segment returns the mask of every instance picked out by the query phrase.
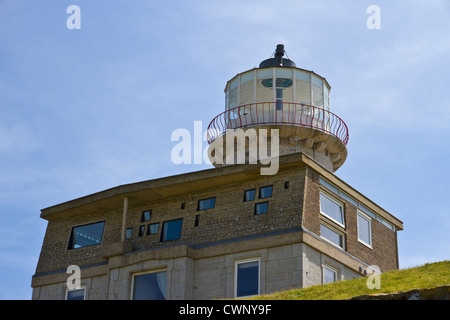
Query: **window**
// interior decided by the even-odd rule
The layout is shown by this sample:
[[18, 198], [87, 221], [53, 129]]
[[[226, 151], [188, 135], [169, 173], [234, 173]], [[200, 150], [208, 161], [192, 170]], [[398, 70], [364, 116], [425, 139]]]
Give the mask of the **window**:
[[199, 200], [198, 204], [198, 208], [197, 210], [199, 211], [208, 209], [216, 207], [215, 206], [215, 197], [214, 197], [206, 199], [200, 200]]
[[259, 197], [260, 199], [267, 198], [272, 196], [272, 186], [267, 186], [265, 187], [261, 187], [259, 193]]
[[155, 272], [136, 275], [133, 278], [132, 300], [165, 300], [166, 290], [166, 271], [162, 271], [158, 272]]
[[132, 235], [132, 232], [133, 228], [127, 228], [126, 231], [126, 239], [131, 239]]
[[321, 224], [320, 227], [320, 233], [321, 237], [325, 239], [343, 249], [344, 247], [343, 235], [340, 233], [329, 227], [324, 225], [325, 224]]
[[80, 288], [82, 289], [68, 290], [66, 292], [66, 300], [85, 300], [85, 288]]
[[76, 227], [72, 227], [71, 237], [70, 235], [69, 245], [68, 249], [73, 249], [88, 246], [101, 244], [104, 226], [104, 222], [95, 223]]
[[324, 193], [320, 192], [320, 209], [321, 213], [341, 225], [344, 226], [344, 219], [343, 208], [341, 204], [340, 204], [329, 196]]
[[357, 216], [358, 236], [358, 240], [364, 244], [370, 247], [372, 247], [371, 226], [371, 219], [367, 216], [359, 212], [358, 212]]
[[195, 227], [199, 226], [200, 215], [198, 213], [195, 217], [194, 227], [195, 225]]
[[255, 189], [253, 189], [245, 191], [244, 196], [244, 202], [249, 201], [251, 201], [255, 199]]
[[163, 223], [163, 225], [161, 235], [161, 241], [166, 241], [175, 240], [179, 239], [181, 235], [181, 231], [182, 223], [183, 219], [176, 219], [178, 220], [167, 221]]
[[264, 214], [268, 212], [268, 202], [261, 202], [263, 203], [259, 203], [255, 204], [255, 209], [254, 213], [255, 215]]
[[235, 269], [235, 297], [241, 297], [255, 295], [259, 294], [259, 266], [260, 262], [258, 258], [258, 260], [251, 260], [236, 262]]
[[159, 230], [159, 223], [156, 223], [148, 225], [147, 234], [148, 235], [150, 235], [157, 234]]
[[142, 222], [150, 221], [151, 217], [151, 214], [152, 210], [147, 210], [142, 212], [141, 221]]
[[337, 270], [333, 268], [326, 265], [324, 265], [323, 268], [323, 283], [326, 284], [331, 283], [337, 281]]

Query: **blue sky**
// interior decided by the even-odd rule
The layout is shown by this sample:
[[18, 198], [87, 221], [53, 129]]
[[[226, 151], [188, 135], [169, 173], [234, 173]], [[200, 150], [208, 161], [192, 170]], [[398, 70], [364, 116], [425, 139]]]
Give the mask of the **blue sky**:
[[[175, 165], [171, 160], [171, 133], [180, 127], [193, 131], [195, 121], [202, 121], [205, 130], [212, 118], [224, 110], [224, 89], [226, 82], [238, 73], [253, 68], [273, 53], [276, 45], [283, 42], [289, 57], [301, 68], [312, 70], [326, 78], [331, 86], [331, 109], [347, 123], [350, 136], [347, 161], [335, 174], [403, 221], [405, 230], [398, 233], [401, 268], [450, 259], [449, 166], [450, 142], [450, 2], [444, 0], [364, 1], [248, 1], [236, 0], [220, 1], [66, 0], [50, 1], [0, 0], [0, 299], [31, 299], [31, 284], [46, 228], [46, 221], [39, 218], [41, 209], [82, 196], [123, 184], [209, 168], [209, 164]], [[77, 4], [81, 11], [81, 29], [68, 30], [66, 7]], [[368, 5], [377, 4], [381, 11], [381, 29], [367, 29]]]

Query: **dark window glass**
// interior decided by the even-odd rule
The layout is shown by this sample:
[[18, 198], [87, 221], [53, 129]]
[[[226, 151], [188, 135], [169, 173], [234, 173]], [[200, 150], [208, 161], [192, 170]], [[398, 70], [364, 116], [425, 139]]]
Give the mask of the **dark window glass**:
[[69, 249], [73, 249], [88, 246], [101, 244], [104, 226], [105, 222], [96, 223], [75, 227], [72, 228], [71, 236], [69, 242]]
[[250, 261], [252, 262], [239, 263], [237, 266], [237, 277], [236, 284], [237, 282], [236, 295], [238, 297], [242, 297], [246, 296], [257, 295], [259, 290], [259, 261]]
[[84, 287], [83, 289], [79, 289], [67, 291], [66, 301], [67, 300], [84, 300], [85, 291]]
[[272, 186], [266, 186], [268, 187], [264, 187], [260, 188], [259, 194], [259, 198], [261, 199], [269, 197], [273, 196], [272, 195]]
[[133, 228], [127, 228], [126, 233], [126, 239], [131, 239], [132, 236], [132, 232]]
[[214, 197], [206, 199], [200, 200], [199, 199], [198, 206], [198, 211], [204, 210], [212, 208], [216, 207], [215, 206], [215, 197]]
[[141, 237], [144, 235], [145, 231], [145, 227], [146, 226], [142, 225], [139, 227], [139, 231], [138, 236]]
[[268, 212], [268, 202], [261, 202], [263, 203], [259, 203], [255, 204], [255, 215], [264, 214]]
[[165, 300], [166, 288], [166, 271], [160, 272], [150, 273], [139, 275], [134, 276], [133, 291], [133, 300]]
[[194, 226], [198, 226], [199, 225], [200, 215], [198, 214], [197, 216], [196, 214]]
[[148, 227], [147, 233], [148, 235], [157, 234], [159, 230], [159, 223], [153, 223], [155, 224], [150, 224]]
[[244, 196], [244, 202], [247, 201], [251, 201], [255, 199], [255, 189], [253, 189], [245, 191]]
[[167, 241], [179, 239], [181, 235], [181, 231], [182, 223], [183, 219], [179, 219], [177, 220], [167, 221], [163, 223], [162, 231], [161, 236], [161, 241]]
[[149, 210], [145, 210], [147, 211], [143, 211], [142, 214], [141, 218], [141, 222], [150, 221], [151, 217], [151, 212], [153, 211]]

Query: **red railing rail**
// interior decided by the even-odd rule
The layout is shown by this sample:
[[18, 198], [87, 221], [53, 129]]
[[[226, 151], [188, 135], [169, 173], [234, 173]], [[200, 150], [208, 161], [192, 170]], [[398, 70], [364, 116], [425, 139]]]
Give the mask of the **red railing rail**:
[[347, 145], [349, 138], [347, 125], [342, 119], [330, 111], [314, 106], [304, 104], [287, 102], [260, 102], [251, 104], [244, 105], [230, 109], [221, 113], [212, 120], [209, 125], [207, 131], [207, 135], [208, 143], [212, 143], [216, 139], [222, 135], [228, 130], [254, 126], [255, 125], [289, 125], [312, 128], [331, 135], [337, 138]]

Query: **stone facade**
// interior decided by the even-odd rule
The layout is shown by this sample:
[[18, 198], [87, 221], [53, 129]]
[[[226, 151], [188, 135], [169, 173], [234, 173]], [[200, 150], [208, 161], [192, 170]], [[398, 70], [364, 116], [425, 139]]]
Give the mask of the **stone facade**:
[[[398, 268], [397, 231], [402, 229], [401, 222], [352, 188], [304, 154], [300, 153], [281, 157], [279, 173], [272, 176], [262, 176], [257, 165], [229, 166], [118, 187], [42, 210], [41, 218], [49, 220], [35, 274], [32, 279], [33, 299], [64, 299], [66, 294], [67, 268], [70, 264], [81, 267], [81, 284], [85, 289], [85, 299], [131, 299], [134, 274], [162, 270], [166, 271], [166, 299], [198, 299], [233, 298], [235, 294], [235, 268], [237, 262], [252, 259], [259, 262], [259, 293], [266, 293], [310, 286], [323, 283], [324, 264], [336, 270], [337, 280], [360, 277], [369, 266], [374, 265], [385, 271]], [[320, 237], [320, 222], [328, 219], [320, 213], [320, 191], [331, 193], [321, 182], [320, 178], [324, 178], [354, 199], [351, 203], [337, 194], [332, 195], [343, 204], [346, 224], [341, 228], [345, 243], [344, 248], [339, 248]], [[72, 227], [105, 221], [101, 244], [74, 249], [67, 249]], [[376, 215], [371, 222], [372, 248], [358, 241], [357, 220], [358, 209], [354, 202], [363, 205]], [[161, 241], [162, 223], [183, 218], [179, 240]], [[214, 208], [198, 211], [198, 200], [216, 197]], [[138, 234], [142, 225], [147, 232], [148, 224], [160, 223], [157, 234]], [[259, 188], [272, 185], [272, 195], [264, 199], [258, 199]], [[255, 216], [255, 204], [268, 201], [268, 212]], [[244, 202], [244, 191], [255, 188], [256, 196], [254, 200]], [[141, 223], [141, 213], [151, 209], [151, 219]], [[132, 228], [131, 238], [125, 240], [120, 237], [124, 230]], [[124, 210], [123, 198], [127, 196], [127, 210]]]

